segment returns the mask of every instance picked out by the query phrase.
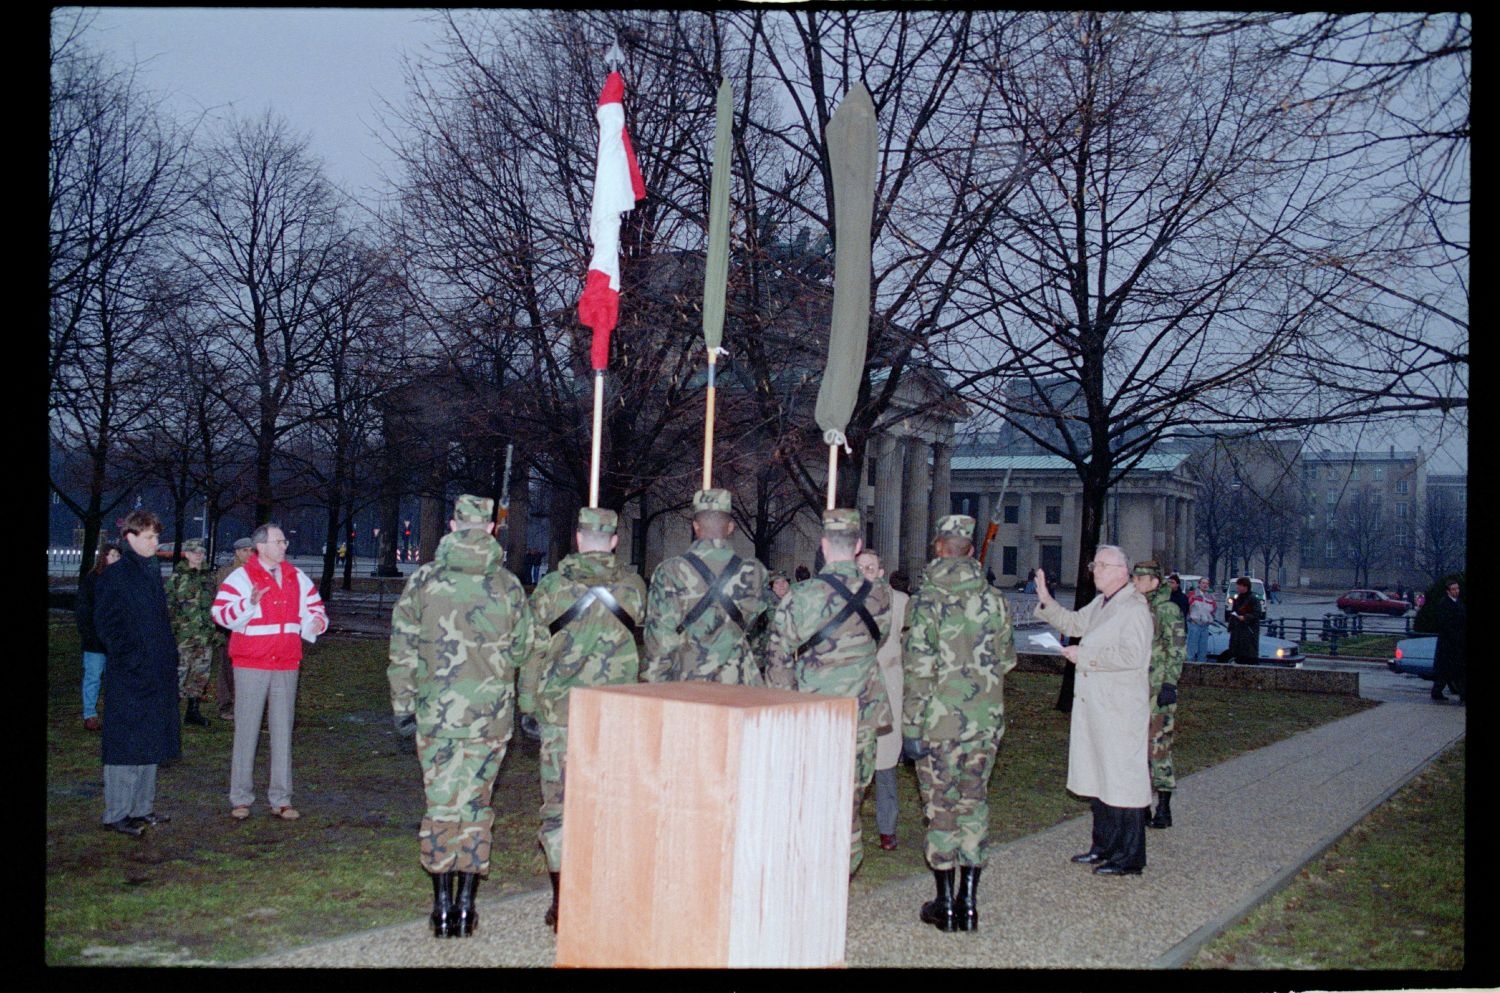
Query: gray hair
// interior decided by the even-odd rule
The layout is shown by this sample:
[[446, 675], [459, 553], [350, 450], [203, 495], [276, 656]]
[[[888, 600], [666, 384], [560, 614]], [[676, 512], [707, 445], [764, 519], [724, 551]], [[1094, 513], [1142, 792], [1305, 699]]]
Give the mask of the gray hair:
[[1128, 569], [1131, 565], [1129, 557], [1125, 553], [1118, 545], [1102, 544], [1097, 546], [1094, 558], [1097, 562], [1100, 552], [1107, 550], [1114, 552], [1120, 559], [1119, 564]]
[[283, 530], [277, 522], [271, 521], [258, 526], [253, 532], [251, 536], [252, 543], [256, 545], [269, 541], [269, 530], [273, 528], [279, 530]]

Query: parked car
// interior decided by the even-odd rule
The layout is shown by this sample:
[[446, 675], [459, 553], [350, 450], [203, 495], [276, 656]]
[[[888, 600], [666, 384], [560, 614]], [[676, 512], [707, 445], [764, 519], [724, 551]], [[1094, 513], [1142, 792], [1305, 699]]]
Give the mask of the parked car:
[[[1305, 658], [1297, 642], [1262, 634], [1259, 639], [1259, 663], [1284, 667], [1299, 667]], [[1232, 662], [1233, 658], [1229, 652], [1229, 632], [1224, 624], [1214, 620], [1209, 626], [1206, 648], [1206, 657], [1214, 662]]]
[[1438, 638], [1431, 636], [1402, 639], [1397, 642], [1394, 652], [1394, 657], [1388, 660], [1388, 667], [1392, 672], [1410, 674], [1429, 680], [1435, 680], [1435, 653]]
[[[1263, 580], [1256, 578], [1250, 578], [1251, 592], [1256, 600], [1260, 618], [1264, 619], [1266, 615], [1266, 605], [1267, 601], [1266, 588]], [[1227, 609], [1227, 605], [1233, 601], [1234, 597], [1238, 594], [1237, 577], [1231, 577], [1224, 585], [1222, 592], [1221, 609]]]
[[1336, 607], [1345, 614], [1372, 613], [1401, 617], [1412, 607], [1407, 601], [1390, 596], [1377, 590], [1365, 589], [1358, 589], [1349, 591], [1337, 599]]

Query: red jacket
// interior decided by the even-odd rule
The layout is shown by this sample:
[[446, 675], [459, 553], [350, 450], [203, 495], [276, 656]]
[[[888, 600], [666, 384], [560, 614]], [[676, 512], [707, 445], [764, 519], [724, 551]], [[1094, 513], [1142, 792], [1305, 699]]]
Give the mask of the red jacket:
[[[233, 571], [220, 586], [211, 612], [215, 622], [231, 631], [228, 650], [232, 664], [237, 667], [278, 670], [294, 670], [299, 667], [304, 633], [310, 641], [327, 627], [326, 612], [316, 588], [302, 571], [284, 561], [281, 565], [281, 584], [277, 583], [259, 560], [258, 553], [253, 553], [244, 566]], [[265, 591], [258, 604], [251, 605], [250, 595], [257, 586]]]

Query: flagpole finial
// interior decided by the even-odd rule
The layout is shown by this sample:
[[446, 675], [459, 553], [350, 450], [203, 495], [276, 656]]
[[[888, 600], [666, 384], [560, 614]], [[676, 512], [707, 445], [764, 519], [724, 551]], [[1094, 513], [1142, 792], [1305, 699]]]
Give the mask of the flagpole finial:
[[611, 71], [617, 70], [624, 62], [625, 58], [616, 38], [612, 40], [612, 44], [604, 56], [604, 60]]

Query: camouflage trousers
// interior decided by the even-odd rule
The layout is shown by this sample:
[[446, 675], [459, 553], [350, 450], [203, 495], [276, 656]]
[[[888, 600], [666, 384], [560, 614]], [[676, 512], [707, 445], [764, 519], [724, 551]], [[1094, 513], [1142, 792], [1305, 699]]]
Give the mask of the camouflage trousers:
[[203, 697], [209, 684], [214, 652], [212, 645], [189, 642], [179, 644], [178, 649], [179, 654], [178, 677], [180, 699], [197, 700]]
[[948, 740], [928, 742], [929, 753], [917, 761], [916, 768], [927, 823], [926, 858], [932, 869], [950, 869], [959, 865], [981, 867], [986, 866], [989, 818], [988, 789], [998, 751], [998, 737], [966, 741]]
[[1157, 790], [1175, 791], [1175, 774], [1171, 750], [1174, 732], [1176, 703], [1164, 707], [1152, 706], [1150, 722], [1150, 735], [1149, 758], [1153, 788]]
[[419, 858], [423, 868], [434, 874], [452, 871], [488, 874], [494, 814], [491, 805], [492, 788], [505, 754], [508, 739], [468, 738], [435, 738], [416, 735], [417, 754], [422, 769], [426, 808], [419, 830]]
[[539, 842], [543, 850], [549, 871], [560, 871], [564, 798], [565, 763], [568, 732], [567, 726], [542, 723], [540, 727], [540, 782], [541, 794]]
[[875, 728], [862, 723], [856, 728], [855, 775], [853, 787], [853, 812], [850, 851], [850, 875], [854, 873], [862, 863], [863, 857], [861, 809], [864, 797], [874, 777], [877, 751], [877, 736]]

